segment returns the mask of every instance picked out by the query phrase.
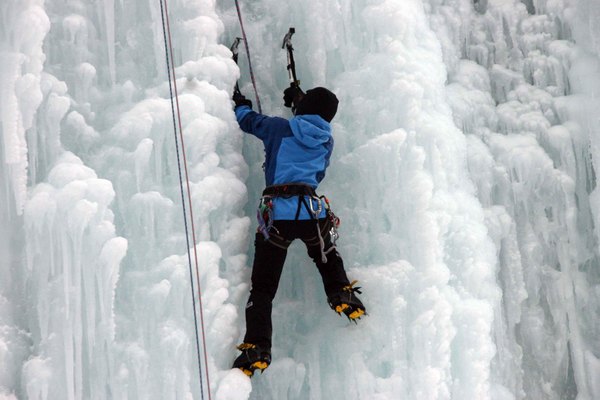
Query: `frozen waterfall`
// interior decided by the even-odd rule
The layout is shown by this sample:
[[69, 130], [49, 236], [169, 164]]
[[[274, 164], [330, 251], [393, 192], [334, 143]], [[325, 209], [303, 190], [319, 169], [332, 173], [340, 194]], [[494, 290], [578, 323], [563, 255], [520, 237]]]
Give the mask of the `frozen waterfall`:
[[595, 175], [600, 154], [600, 6], [597, 0], [270, 0], [240, 1], [263, 113], [290, 118], [281, 96], [288, 84], [283, 36], [292, 25], [298, 76], [303, 89], [326, 85], [340, 98], [339, 112], [332, 123], [336, 146], [321, 189], [342, 221], [338, 246], [351, 279], [358, 279], [369, 315], [355, 325], [329, 310], [318, 274], [300, 243], [291, 246], [274, 307], [273, 362], [265, 372], [250, 379], [230, 367], [242, 338], [252, 256], [255, 207], [264, 185], [262, 143], [238, 129], [230, 96], [237, 79], [245, 96], [254, 98], [245, 51], [236, 66], [228, 47], [241, 32], [234, 1], [167, 0], [197, 242], [207, 355], [197, 349], [178, 167], [160, 1], [4, 0], [0, 3], [0, 288], [0, 400], [107, 399], [204, 399], [222, 399], [599, 400], [600, 394], [600, 294], [600, 198]]

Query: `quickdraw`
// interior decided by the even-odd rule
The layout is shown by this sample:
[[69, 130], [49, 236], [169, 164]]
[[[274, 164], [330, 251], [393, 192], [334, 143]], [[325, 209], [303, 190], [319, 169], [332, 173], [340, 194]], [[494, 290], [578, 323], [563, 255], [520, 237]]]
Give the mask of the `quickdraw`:
[[[335, 215], [331, 209], [329, 201], [326, 196], [322, 195], [323, 196], [317, 196], [311, 197], [310, 206], [312, 212], [315, 220], [317, 221], [317, 234], [319, 239], [321, 251], [321, 260], [323, 263], [327, 263], [327, 254], [328, 254], [336, 249], [336, 243], [339, 238], [339, 234], [337, 230], [341, 220]], [[331, 246], [327, 249], [325, 249], [325, 242], [318, 222], [319, 218], [318, 218], [323, 209], [323, 200], [325, 203], [325, 209], [327, 217], [331, 223], [331, 228], [328, 233], [331, 241]], [[317, 210], [314, 210], [312, 200], [316, 200], [319, 205]]]
[[271, 196], [263, 196], [260, 200], [259, 204], [257, 208], [257, 218], [259, 226], [258, 226], [257, 230], [264, 236], [265, 240], [269, 240], [270, 236], [269, 232], [273, 225], [273, 204]]
[[335, 246], [337, 241], [339, 237], [338, 229], [341, 223], [341, 219], [335, 215], [330, 206], [329, 200], [325, 195], [320, 197], [325, 201], [325, 205], [326, 213], [332, 225], [332, 227], [329, 232], [333, 246]]

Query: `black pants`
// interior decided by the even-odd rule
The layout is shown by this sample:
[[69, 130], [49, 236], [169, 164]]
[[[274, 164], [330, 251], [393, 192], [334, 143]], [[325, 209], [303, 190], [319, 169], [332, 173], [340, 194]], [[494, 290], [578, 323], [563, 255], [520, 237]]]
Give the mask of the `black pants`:
[[[321, 249], [315, 220], [275, 220], [271, 232], [271, 237], [267, 242], [261, 233], [256, 233], [255, 244], [255, 255], [251, 280], [252, 286], [249, 299], [246, 308], [246, 333], [244, 341], [271, 349], [272, 325], [271, 319], [272, 303], [276, 293], [287, 253], [287, 246], [295, 239], [301, 239], [306, 245], [309, 255], [314, 261], [323, 281], [325, 291], [328, 296], [340, 290], [350, 283], [345, 272], [342, 259], [335, 249], [331, 250], [327, 255], [327, 262], [323, 264]], [[320, 219], [319, 224], [325, 244], [326, 250], [332, 246], [329, 231], [331, 222], [327, 219]]]

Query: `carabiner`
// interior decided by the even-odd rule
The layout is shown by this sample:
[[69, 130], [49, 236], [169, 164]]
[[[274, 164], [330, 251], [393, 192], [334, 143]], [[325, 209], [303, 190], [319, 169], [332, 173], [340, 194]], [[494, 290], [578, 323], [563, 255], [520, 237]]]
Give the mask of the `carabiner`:
[[[311, 196], [309, 202], [310, 206], [310, 210], [314, 216], [318, 219], [318, 217], [321, 213], [323, 209], [321, 198], [316, 196]], [[313, 200], [317, 202], [318, 204], [318, 208], [319, 209], [315, 210], [313, 204]]]

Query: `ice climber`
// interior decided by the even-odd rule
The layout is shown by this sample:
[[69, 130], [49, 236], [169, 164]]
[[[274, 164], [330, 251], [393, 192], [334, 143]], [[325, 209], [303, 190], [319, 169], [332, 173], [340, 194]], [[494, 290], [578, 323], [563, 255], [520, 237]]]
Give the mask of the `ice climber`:
[[325, 197], [316, 195], [316, 188], [325, 175], [333, 148], [333, 140], [330, 123], [337, 111], [338, 100], [334, 93], [320, 86], [304, 93], [298, 86], [293, 85], [284, 91], [284, 101], [286, 105], [294, 105], [295, 116], [289, 120], [283, 118], [265, 116], [252, 110], [252, 102], [236, 90], [233, 97], [236, 117], [242, 130], [255, 136], [263, 141], [266, 157], [264, 166], [266, 183], [257, 214], [260, 223], [255, 238], [255, 253], [251, 278], [251, 289], [245, 312], [246, 318], [246, 331], [244, 341], [238, 348], [241, 352], [232, 366], [243, 370], [248, 376], [252, 376], [255, 370], [264, 370], [271, 363], [272, 303], [277, 290], [288, 247], [294, 239], [302, 240], [321, 275], [328, 302], [332, 309], [354, 321], [365, 314], [365, 308], [356, 295], [358, 289], [348, 280], [341, 257], [335, 247], [338, 219], [331, 211]]

